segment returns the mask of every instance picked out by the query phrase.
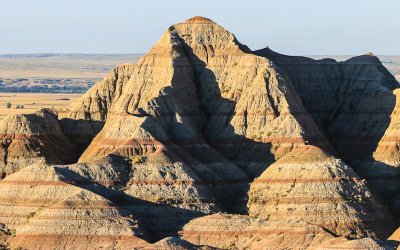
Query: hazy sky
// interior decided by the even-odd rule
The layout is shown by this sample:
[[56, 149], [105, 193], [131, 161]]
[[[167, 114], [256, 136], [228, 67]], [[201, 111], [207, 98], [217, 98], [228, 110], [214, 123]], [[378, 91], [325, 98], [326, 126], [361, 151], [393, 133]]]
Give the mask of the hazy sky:
[[197, 15], [208, 17], [235, 34], [239, 41], [253, 49], [259, 49], [267, 45], [274, 50], [285, 54], [304, 55], [317, 55], [324, 54], [349, 55], [362, 54], [370, 51], [379, 55], [400, 55], [400, 0], [244, 0], [240, 1], [230, 0], [163, 0], [156, 1], [146, 0], [0, 0], [0, 54], [9, 53], [30, 53], [49, 52], [72, 53], [146, 53], [169, 26]]

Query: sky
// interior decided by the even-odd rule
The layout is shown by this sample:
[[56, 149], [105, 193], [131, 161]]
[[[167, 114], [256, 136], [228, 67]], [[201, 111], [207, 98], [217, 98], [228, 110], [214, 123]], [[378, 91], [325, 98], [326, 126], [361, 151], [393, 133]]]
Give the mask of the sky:
[[154, 45], [169, 26], [195, 16], [203, 16], [211, 19], [233, 33], [239, 41], [254, 50], [267, 46], [280, 53], [295, 55], [357, 55], [371, 52], [377, 55], [400, 55], [400, 0], [244, 0], [240, 1], [232, 0], [153, 0], [0, 0], [0, 54], [42, 53], [146, 53]]

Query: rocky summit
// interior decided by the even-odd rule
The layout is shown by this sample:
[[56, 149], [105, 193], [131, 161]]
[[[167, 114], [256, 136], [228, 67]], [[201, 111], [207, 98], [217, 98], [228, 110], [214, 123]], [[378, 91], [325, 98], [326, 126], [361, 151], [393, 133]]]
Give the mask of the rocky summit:
[[400, 209], [400, 104], [399, 83], [371, 52], [342, 62], [331, 59], [314, 60], [309, 58], [283, 55], [266, 48], [254, 52], [239, 42], [233, 34], [207, 18], [195, 17], [169, 27], [150, 51], [135, 64], [124, 64], [117, 67], [68, 108], [61, 110], [43, 110], [34, 114], [9, 116], [0, 123], [0, 248], [49, 249], [288, 249], [382, 249], [395, 248], [399, 245]]

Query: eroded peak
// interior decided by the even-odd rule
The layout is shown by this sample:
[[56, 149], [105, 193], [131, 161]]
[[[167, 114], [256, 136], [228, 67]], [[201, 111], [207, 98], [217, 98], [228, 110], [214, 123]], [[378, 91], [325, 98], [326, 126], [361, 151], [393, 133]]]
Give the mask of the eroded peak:
[[212, 20], [204, 17], [198, 16], [194, 16], [196, 17], [193, 17], [185, 21], [185, 23], [215, 23]]

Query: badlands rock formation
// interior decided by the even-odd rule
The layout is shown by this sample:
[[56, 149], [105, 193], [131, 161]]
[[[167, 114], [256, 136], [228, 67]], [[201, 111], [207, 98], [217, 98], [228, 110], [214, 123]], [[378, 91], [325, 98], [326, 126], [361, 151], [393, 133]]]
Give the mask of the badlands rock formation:
[[285, 219], [299, 220], [323, 227], [336, 235], [354, 237], [367, 235], [376, 237], [376, 233], [387, 235], [390, 231], [390, 221], [385, 222], [385, 216], [380, 209], [378, 204], [366, 186], [353, 170], [342, 161], [327, 154], [320, 149], [313, 146], [305, 146], [286, 155], [270, 166], [259, 177], [254, 180], [250, 186], [248, 204], [250, 216], [278, 222]]
[[390, 207], [392, 213], [398, 213], [400, 206], [400, 198], [396, 190], [400, 190], [400, 183], [396, 177], [400, 172], [394, 159], [398, 155], [396, 121], [399, 98], [396, 90], [400, 86], [396, 79], [383, 66], [377, 57], [370, 53], [361, 56], [355, 57], [343, 62], [337, 62], [332, 59], [315, 60], [303, 57], [295, 57], [282, 55], [266, 48], [254, 52], [258, 55], [264, 56], [274, 61], [289, 77], [300, 95], [307, 110], [312, 116], [320, 129], [332, 144], [337, 152], [337, 156], [348, 162], [362, 177], [366, 179], [374, 190], [379, 193], [382, 201]]
[[122, 89], [124, 85], [129, 79], [133, 71], [134, 65], [130, 64], [124, 64], [112, 70], [101, 82], [99, 82], [94, 86], [83, 96], [79, 102], [73, 104], [66, 110], [59, 111], [59, 119], [64, 132], [84, 149], [94, 137], [102, 128], [107, 118], [108, 112], [110, 109], [114, 99], [118, 99], [122, 92]]
[[44, 109], [34, 114], [20, 115], [11, 115], [0, 122], [0, 138], [1, 142], [0, 149], [0, 179], [25, 167], [36, 162], [61, 163], [72, 163], [77, 157], [70, 139], [63, 132], [57, 119], [57, 115], [48, 110]]
[[[195, 17], [184, 22], [171, 26], [149, 52], [136, 65], [124, 64], [113, 70], [68, 109], [52, 112], [45, 110], [33, 115], [12, 116], [3, 121], [1, 150], [4, 160], [0, 167], [0, 244], [12, 248], [46, 248], [185, 249], [242, 248], [251, 249], [276, 248], [375, 248], [395, 245], [397, 238], [385, 241], [399, 226], [393, 216], [398, 200], [395, 168], [398, 160], [396, 101], [398, 84], [374, 55], [366, 55], [339, 62], [329, 59], [317, 61], [308, 58], [283, 56], [268, 49], [252, 51], [238, 41], [233, 34], [207, 18]], [[393, 180], [388, 186], [378, 181], [388, 176]], [[385, 200], [390, 205], [391, 213], [382, 205]], [[394, 192], [384, 196], [386, 189]]]

